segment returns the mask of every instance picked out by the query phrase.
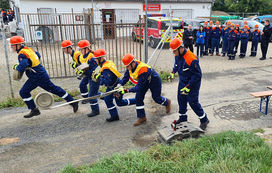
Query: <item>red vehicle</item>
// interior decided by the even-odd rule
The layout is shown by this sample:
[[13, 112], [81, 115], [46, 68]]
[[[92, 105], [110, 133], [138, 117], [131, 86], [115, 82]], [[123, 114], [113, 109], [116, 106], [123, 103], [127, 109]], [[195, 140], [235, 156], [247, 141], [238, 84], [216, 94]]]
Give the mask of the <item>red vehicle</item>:
[[[155, 48], [163, 37], [166, 31], [170, 25], [170, 18], [166, 17], [149, 17], [147, 18], [148, 36], [148, 40], [152, 48]], [[184, 30], [184, 24], [182, 20], [178, 18], [172, 18], [173, 34], [173, 38], [179, 37], [178, 38], [182, 39]], [[145, 27], [140, 27], [140, 25], [135, 25], [133, 28], [132, 37], [134, 41], [141, 40], [145, 39], [144, 38], [143, 36], [144, 28]], [[171, 32], [170, 30], [168, 34], [166, 37], [162, 42], [169, 43], [171, 42]]]

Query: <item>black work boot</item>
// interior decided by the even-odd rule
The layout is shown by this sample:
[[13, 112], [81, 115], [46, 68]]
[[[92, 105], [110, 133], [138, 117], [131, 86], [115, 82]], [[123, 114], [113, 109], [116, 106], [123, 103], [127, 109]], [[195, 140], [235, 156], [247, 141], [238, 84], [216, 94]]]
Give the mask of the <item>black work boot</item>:
[[258, 60], [265, 60], [267, 58], [264, 57], [262, 57]]
[[113, 116], [109, 118], [106, 119], [107, 123], [108, 122], [118, 121], [119, 120], [119, 116], [117, 115], [118, 116]]
[[78, 110], [78, 102], [76, 102], [74, 103], [69, 104], [73, 107], [73, 111], [75, 114]]
[[25, 118], [31, 118], [31, 117], [40, 115], [40, 112], [38, 108], [33, 108], [35, 109], [31, 110], [32, 111], [28, 114], [23, 117]]
[[98, 111], [93, 111], [90, 113], [86, 115], [89, 117], [93, 117], [99, 115], [101, 113]]
[[84, 100], [80, 103], [85, 104], [86, 104], [90, 101]]
[[200, 124], [200, 128], [203, 130], [205, 130], [206, 129], [208, 124], [209, 124], [209, 120], [208, 120], [205, 122]]

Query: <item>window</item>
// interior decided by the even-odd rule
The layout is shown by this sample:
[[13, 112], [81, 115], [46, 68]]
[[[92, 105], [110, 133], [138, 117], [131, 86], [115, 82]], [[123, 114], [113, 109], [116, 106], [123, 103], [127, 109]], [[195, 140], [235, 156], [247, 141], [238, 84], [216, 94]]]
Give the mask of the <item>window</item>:
[[[180, 21], [172, 21], [173, 29], [183, 29], [182, 22]], [[162, 21], [161, 25], [161, 29], [164, 30], [168, 29], [168, 28], [170, 25], [170, 21]]]
[[158, 28], [157, 23], [157, 21], [153, 20], [151, 20], [151, 24], [150, 28], [154, 28], [157, 29]]

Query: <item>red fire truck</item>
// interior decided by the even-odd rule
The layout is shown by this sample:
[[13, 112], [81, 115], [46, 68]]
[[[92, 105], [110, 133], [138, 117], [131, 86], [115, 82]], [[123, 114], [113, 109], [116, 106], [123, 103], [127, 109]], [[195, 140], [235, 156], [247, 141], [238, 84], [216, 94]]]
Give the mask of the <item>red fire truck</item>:
[[[148, 40], [152, 48], [155, 48], [164, 36], [166, 31], [170, 25], [170, 18], [168, 17], [149, 17], [147, 18], [148, 36]], [[182, 39], [183, 35], [184, 28], [184, 24], [182, 20], [178, 18], [172, 18], [173, 34], [173, 38], [179, 37], [178, 38]], [[144, 28], [142, 25], [138, 24], [133, 27], [132, 37], [134, 41], [141, 40], [145, 39], [144, 38]], [[162, 42], [169, 43], [171, 42], [171, 31], [169, 31], [168, 34]], [[140, 22], [143, 23], [143, 21]]]

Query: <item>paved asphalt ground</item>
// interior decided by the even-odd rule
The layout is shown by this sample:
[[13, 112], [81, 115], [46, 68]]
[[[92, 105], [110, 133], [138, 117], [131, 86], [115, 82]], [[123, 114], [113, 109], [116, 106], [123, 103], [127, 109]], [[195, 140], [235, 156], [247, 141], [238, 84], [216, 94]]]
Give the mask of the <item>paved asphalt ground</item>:
[[[119, 108], [120, 121], [106, 124], [105, 120], [109, 115], [102, 100], [99, 101], [101, 111], [100, 115], [92, 118], [89, 118], [85, 115], [91, 111], [88, 105], [80, 105], [79, 113], [73, 114], [70, 106], [52, 110], [44, 110], [40, 116], [30, 119], [24, 119], [23, 115], [28, 112], [26, 108], [17, 108], [5, 109], [0, 111], [0, 138], [19, 138], [18, 142], [7, 145], [0, 146], [0, 173], [12, 172], [28, 173], [45, 172], [55, 172], [68, 164], [77, 165], [92, 163], [104, 156], [108, 156], [114, 153], [123, 153], [131, 149], [143, 150], [154, 143], [157, 138], [157, 130], [164, 125], [169, 125], [172, 121], [178, 117], [177, 112], [178, 108], [176, 99], [178, 80], [176, 79], [173, 83], [163, 83], [163, 95], [171, 99], [173, 104], [171, 114], [166, 116], [164, 107], [156, 104], [151, 100], [150, 93], [146, 96], [145, 102], [148, 121], [145, 125], [134, 127], [132, 125], [136, 118], [135, 106]], [[200, 93], [200, 102], [206, 111], [211, 122], [207, 129], [207, 135], [227, 130], [234, 130], [241, 131], [272, 126], [272, 111], [270, 107], [268, 116], [265, 116], [259, 112], [259, 99], [251, 97], [248, 93], [259, 91], [265, 91], [267, 86], [272, 84], [271, 78], [272, 70], [272, 58], [262, 62], [256, 58], [248, 57], [234, 61], [229, 61], [225, 58], [212, 56], [200, 59], [203, 74], [202, 87]], [[79, 82], [69, 79], [56, 79], [55, 82], [61, 86], [77, 86]], [[164, 54], [158, 60], [158, 66], [165, 70], [170, 70], [172, 66], [165, 63], [167, 58], [172, 58]], [[199, 125], [199, 121], [190, 108], [189, 110], [189, 121], [196, 125]], [[133, 94], [127, 94], [126, 98], [133, 97]], [[270, 50], [269, 54], [271, 57], [272, 53]]]

